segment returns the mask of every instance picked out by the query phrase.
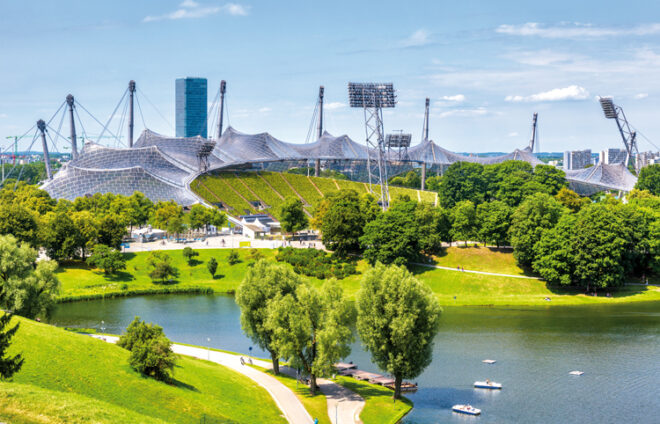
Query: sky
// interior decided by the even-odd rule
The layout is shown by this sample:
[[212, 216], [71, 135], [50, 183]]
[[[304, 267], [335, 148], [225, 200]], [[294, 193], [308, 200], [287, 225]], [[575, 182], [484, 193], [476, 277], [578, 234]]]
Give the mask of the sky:
[[[222, 79], [227, 80], [227, 123], [245, 133], [268, 132], [283, 141], [305, 143], [319, 86], [325, 85], [325, 129], [335, 135], [346, 134], [363, 144], [365, 136], [363, 112], [348, 107], [347, 82], [392, 82], [397, 90], [398, 106], [384, 112], [384, 130], [411, 132], [414, 145], [421, 140], [425, 97], [431, 97], [430, 138], [447, 149], [462, 152], [508, 151], [528, 145], [533, 112], [537, 112], [540, 150], [559, 151], [590, 148], [595, 152], [605, 148], [623, 146], [614, 122], [604, 118], [596, 97], [611, 95], [640, 134], [639, 150], [656, 150], [660, 142], [660, 4], [651, 1], [557, 0], [550, 2], [461, 0], [354, 1], [201, 0], [59, 0], [0, 0], [0, 147], [8, 147], [7, 136], [22, 135], [40, 118], [49, 120], [68, 94], [104, 124], [111, 116], [110, 132], [126, 135], [119, 129], [121, 110], [112, 115], [130, 79], [136, 80], [141, 113], [136, 113], [136, 131], [146, 127], [161, 134], [174, 135], [174, 79], [185, 76], [207, 77], [211, 103]], [[102, 127], [78, 108], [87, 133], [98, 136]], [[50, 124], [59, 129], [60, 114]], [[116, 140], [102, 139], [103, 144], [116, 145]]]

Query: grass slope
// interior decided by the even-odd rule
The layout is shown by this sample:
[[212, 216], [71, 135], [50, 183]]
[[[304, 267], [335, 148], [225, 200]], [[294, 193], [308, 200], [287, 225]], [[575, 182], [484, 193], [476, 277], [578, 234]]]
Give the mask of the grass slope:
[[[183, 292], [201, 289], [222, 293], [234, 292], [242, 280], [251, 262], [247, 257], [250, 252], [246, 249], [238, 249], [242, 262], [232, 266], [227, 264], [228, 249], [199, 249], [198, 265], [191, 267], [187, 265], [180, 250], [166, 251], [171, 257], [173, 265], [179, 269], [180, 274], [175, 284], [163, 285], [153, 284], [148, 276], [149, 269], [146, 263], [147, 252], [127, 254], [127, 269], [116, 276], [107, 277], [99, 270], [91, 270], [81, 263], [65, 264], [58, 270], [58, 277], [62, 283], [61, 300], [71, 300], [95, 297], [164, 292]], [[613, 298], [585, 296], [578, 291], [562, 288], [548, 287], [545, 282], [533, 279], [483, 275], [417, 266], [410, 269], [430, 287], [443, 305], [515, 305], [586, 304], [660, 300], [660, 288], [651, 286], [627, 286], [612, 292]], [[496, 251], [486, 248], [467, 248], [451, 247], [438, 260], [440, 265], [451, 267], [462, 266], [467, 270], [475, 270], [516, 275], [521, 275], [525, 272], [516, 265], [511, 253]], [[358, 273], [340, 281], [346, 295], [353, 299], [359, 288], [362, 275], [368, 267], [365, 261], [359, 261], [357, 268]], [[212, 256], [219, 262], [218, 275], [213, 280], [204, 265]], [[260, 249], [264, 257], [271, 259], [276, 255], [274, 250]], [[310, 279], [313, 284], [320, 286], [323, 281]], [[551, 297], [552, 303], [544, 301], [545, 297]]]
[[[309, 177], [305, 175], [271, 172], [242, 172], [236, 173], [222, 172], [211, 175], [203, 175], [191, 183], [191, 187], [194, 192], [210, 203], [221, 201], [230, 208], [229, 212], [234, 215], [243, 214], [246, 209], [254, 213], [254, 209], [235, 192], [237, 192], [249, 201], [261, 199], [270, 207], [266, 210], [279, 219], [278, 208], [284, 200], [280, 196], [285, 198], [291, 196], [298, 198], [297, 192], [310, 205], [305, 209], [312, 213], [315, 205], [325, 196], [340, 189], [353, 189], [359, 194], [367, 193], [367, 188], [364, 183], [345, 180], [337, 180], [321, 177]], [[435, 193], [431, 192], [398, 187], [392, 187], [390, 195], [393, 199], [401, 195], [407, 195], [412, 200], [420, 200], [431, 203], [435, 202]], [[241, 181], [248, 185], [248, 189]], [[233, 191], [228, 185], [234, 188]]]
[[393, 402], [393, 391], [384, 387], [368, 383], [347, 377], [337, 377], [335, 382], [359, 394], [365, 401], [365, 406], [360, 415], [360, 417], [364, 424], [397, 424], [413, 407], [413, 403], [404, 397], [399, 401]]
[[252, 423], [257, 422], [285, 422], [272, 399], [265, 390], [247, 378], [220, 365], [180, 356], [174, 373], [175, 383], [167, 384], [143, 377], [128, 367], [128, 351], [92, 338], [28, 320], [17, 318], [22, 324], [9, 351], [22, 353], [25, 359], [22, 370], [13, 377], [19, 385], [8, 384], [14, 391], [4, 391], [0, 399], [0, 416], [26, 416], [25, 422], [33, 422], [22, 411], [34, 404], [34, 414], [40, 409], [37, 422], [157, 422], [198, 423], [204, 415], [214, 422]]

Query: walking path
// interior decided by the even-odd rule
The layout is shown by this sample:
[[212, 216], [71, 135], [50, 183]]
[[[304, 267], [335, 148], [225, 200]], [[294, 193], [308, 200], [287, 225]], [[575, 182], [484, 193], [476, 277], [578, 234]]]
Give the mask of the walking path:
[[452, 267], [448, 267], [436, 265], [412, 262], [411, 264], [414, 265], [426, 267], [446, 270], [458, 272], [472, 273], [477, 274], [495, 276], [499, 276], [506, 277], [527, 279], [542, 280], [542, 278], [538, 277], [520, 275], [504, 274], [488, 272], [481, 271], [467, 270], [460, 269]]
[[[241, 364], [241, 356], [233, 354], [178, 344], [172, 344], [172, 349], [175, 353], [211, 361], [227, 367], [248, 377], [267, 390], [288, 421], [295, 424], [302, 423], [313, 423], [312, 418], [297, 397], [290, 389], [273, 377], [252, 367]], [[359, 416], [365, 404], [364, 400], [357, 394], [329, 380], [319, 379], [317, 382], [322, 393], [326, 396], [328, 408], [328, 414], [332, 423], [350, 423], [361, 424]], [[111, 343], [117, 343], [118, 337], [114, 336], [90, 335], [93, 337]], [[272, 368], [272, 362], [252, 359], [252, 364], [268, 369]], [[282, 365], [279, 371], [295, 378], [296, 374], [294, 369]], [[335, 417], [339, 418], [336, 422]]]

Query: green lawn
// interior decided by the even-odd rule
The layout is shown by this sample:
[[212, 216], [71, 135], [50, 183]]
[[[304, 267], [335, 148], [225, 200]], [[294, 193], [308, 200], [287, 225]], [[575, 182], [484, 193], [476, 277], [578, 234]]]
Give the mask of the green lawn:
[[14, 377], [15, 383], [3, 383], [0, 398], [0, 417], [11, 422], [38, 422], [42, 423], [77, 422], [97, 422], [101, 423], [130, 422], [150, 423], [171, 422], [197, 424], [204, 415], [214, 422], [245, 423], [264, 422], [285, 423], [270, 395], [250, 379], [219, 365], [182, 356], [178, 356], [172, 385], [141, 376], [128, 366], [128, 351], [90, 337], [21, 318], [15, 318], [21, 323], [9, 353], [21, 352], [25, 359], [24, 367]]
[[[249, 249], [238, 249], [242, 262], [231, 267], [227, 262], [228, 249], [199, 249], [198, 265], [190, 267], [185, 261], [180, 250], [166, 251], [181, 274], [173, 284], [161, 285], [152, 283], [148, 275], [149, 269], [146, 263], [147, 252], [127, 254], [127, 269], [116, 276], [107, 277], [101, 271], [88, 269], [83, 263], [64, 264], [58, 271], [58, 277], [62, 283], [61, 300], [70, 300], [104, 296], [116, 296], [137, 294], [210, 290], [217, 293], [230, 293], [236, 290], [252, 261], [248, 259]], [[410, 268], [423, 282], [430, 286], [442, 305], [537, 305], [614, 303], [634, 301], [647, 301], [660, 300], [660, 287], [628, 286], [612, 292], [613, 298], [606, 298], [604, 291], [600, 297], [586, 296], [575, 290], [549, 287], [541, 280], [482, 275], [416, 266]], [[452, 247], [447, 250], [447, 254], [436, 259], [439, 265], [453, 267], [460, 265], [467, 269], [519, 275], [525, 274], [515, 263], [512, 254], [483, 248], [462, 248]], [[341, 281], [346, 295], [353, 299], [359, 289], [361, 277], [369, 266], [363, 261], [358, 261], [358, 274], [350, 276]], [[213, 280], [206, 268], [206, 263], [213, 256], [219, 262], [218, 275]], [[275, 250], [260, 249], [265, 258], [274, 258]], [[321, 285], [322, 281], [311, 278], [311, 283]], [[544, 301], [545, 297], [551, 297], [551, 302]]]
[[393, 391], [387, 388], [347, 377], [337, 377], [335, 382], [357, 393], [365, 399], [365, 406], [360, 415], [360, 417], [364, 424], [395, 424], [401, 420], [413, 407], [413, 403], [405, 397], [398, 401], [394, 402], [393, 397]]

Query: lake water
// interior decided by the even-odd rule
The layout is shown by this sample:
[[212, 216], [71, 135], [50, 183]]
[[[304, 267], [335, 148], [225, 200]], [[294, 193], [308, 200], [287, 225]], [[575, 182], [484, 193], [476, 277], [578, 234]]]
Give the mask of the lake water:
[[[405, 419], [405, 423], [587, 423], [649, 423], [660, 423], [660, 399], [657, 388], [660, 383], [660, 303], [639, 303], [626, 305], [540, 308], [506, 308], [446, 307], [443, 314], [441, 329], [435, 340], [433, 363], [417, 380], [420, 390], [409, 395], [416, 407]], [[242, 333], [239, 322], [239, 309], [231, 296], [170, 295], [112, 299], [63, 304], [59, 305], [51, 321], [57, 325], [103, 329], [109, 333], [121, 333], [136, 315], [147, 321], [161, 324], [170, 340], [246, 353], [252, 344]], [[357, 341], [348, 359], [357, 363], [361, 369], [378, 372]], [[451, 412], [451, 406], [458, 403], [469, 403], [483, 410], [480, 417], [463, 416]], [[502, 391], [474, 390], [471, 383], [488, 378], [504, 384]], [[568, 375], [571, 370], [585, 371], [581, 377]], [[498, 360], [494, 365], [482, 364], [485, 358]], [[267, 356], [256, 348], [254, 354]]]

